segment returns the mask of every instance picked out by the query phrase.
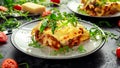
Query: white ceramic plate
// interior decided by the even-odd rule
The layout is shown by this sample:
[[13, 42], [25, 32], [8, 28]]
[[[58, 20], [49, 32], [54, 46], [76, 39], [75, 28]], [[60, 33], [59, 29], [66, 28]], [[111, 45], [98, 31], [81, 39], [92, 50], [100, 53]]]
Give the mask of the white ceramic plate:
[[[64, 54], [52, 55], [51, 56], [51, 51], [52, 53], [53, 49], [47, 46], [42, 48], [34, 48], [27, 45], [31, 42], [31, 31], [34, 26], [38, 23], [38, 20], [36, 20], [31, 22], [26, 23], [21, 26], [14, 32], [13, 33], [11, 37], [11, 41], [16, 48], [21, 51], [29, 55], [40, 58], [55, 59], [68, 59], [81, 57], [86, 56], [93, 53], [99, 49], [104, 45], [105, 41], [106, 40], [99, 39], [99, 41], [95, 41], [91, 39], [81, 44], [85, 45], [82, 47], [84, 47], [86, 51], [82, 53], [81, 53], [76, 50], [71, 51]], [[79, 22], [86, 27], [88, 29], [89, 29], [93, 27], [93, 24], [89, 23], [91, 22], [84, 21]], [[105, 33], [99, 28], [103, 34]], [[78, 47], [74, 47], [73, 49], [77, 48]]]
[[120, 12], [117, 13], [113, 15], [105, 16], [97, 17], [99, 16], [91, 16], [79, 13], [78, 11], [78, 7], [81, 3], [80, 0], [74, 0], [70, 1], [67, 5], [68, 8], [75, 13], [80, 15], [83, 16], [87, 17], [100, 18], [114, 18], [119, 17], [120, 19]]

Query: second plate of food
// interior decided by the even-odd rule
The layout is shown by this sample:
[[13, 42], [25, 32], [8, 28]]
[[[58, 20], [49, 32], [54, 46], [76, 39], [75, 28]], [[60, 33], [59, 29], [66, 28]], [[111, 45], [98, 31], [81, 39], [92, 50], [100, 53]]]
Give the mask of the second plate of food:
[[116, 19], [117, 21], [120, 17], [120, 2], [117, 2], [118, 1], [116, 0], [116, 2], [106, 2], [104, 0], [104, 2], [97, 0], [99, 1], [94, 0], [90, 1], [91, 0], [73, 0], [71, 1], [67, 4], [67, 5], [70, 10], [79, 15], [82, 17], [84, 17], [84, 19], [90, 18], [88, 20], [91, 18], [93, 19], [91, 20], [96, 20], [94, 19], [100, 20], [98, 19], [104, 20], [108, 20], [113, 19], [111, 20]]

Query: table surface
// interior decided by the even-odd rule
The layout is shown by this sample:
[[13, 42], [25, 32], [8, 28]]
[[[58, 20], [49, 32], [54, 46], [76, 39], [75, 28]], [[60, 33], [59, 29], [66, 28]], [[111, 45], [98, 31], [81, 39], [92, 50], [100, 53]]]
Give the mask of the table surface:
[[[112, 39], [109, 38], [107, 42], [106, 42], [102, 48], [95, 52], [87, 56], [81, 58], [69, 59], [60, 60], [50, 59], [37, 58], [32, 56], [26, 55], [28, 54], [23, 53], [15, 48], [11, 43], [10, 39], [11, 35], [8, 35], [8, 39], [7, 43], [3, 44], [0, 43], [0, 51], [4, 57], [3, 59], [0, 59], [0, 65], [4, 59], [8, 58], [12, 58], [16, 60], [18, 64], [23, 63], [28, 63], [30, 67], [31, 68], [120, 68], [120, 61], [117, 57], [116, 59], [116, 56], [114, 52], [117, 47], [117, 45], [116, 40]], [[119, 36], [120, 34], [117, 30], [118, 29], [120, 30], [119, 28], [115, 27], [111, 27], [113, 28], [102, 28], [103, 30], [112, 32], [113, 33]], [[65, 5], [58, 8], [62, 10], [64, 11], [70, 12], [72, 11], [69, 11], [69, 10]], [[23, 66], [20, 66], [22, 67], [18, 67], [21, 68], [27, 68]], [[21, 20], [24, 23], [28, 22], [24, 20], [25, 21]]]

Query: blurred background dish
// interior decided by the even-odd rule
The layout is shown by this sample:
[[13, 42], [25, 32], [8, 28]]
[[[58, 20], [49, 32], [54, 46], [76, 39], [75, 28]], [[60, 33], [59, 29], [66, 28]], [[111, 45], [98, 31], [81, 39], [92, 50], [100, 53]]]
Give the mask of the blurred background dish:
[[82, 19], [89, 21], [90, 21], [97, 24], [97, 23], [102, 21], [103, 22], [107, 21], [108, 22], [112, 25], [116, 25], [118, 20], [120, 19], [120, 12], [117, 13], [113, 15], [105, 16], [92, 16], [87, 14], [87, 15], [83, 13], [80, 13], [78, 10], [79, 5], [80, 7], [81, 2], [80, 1], [82, 0], [73, 0], [69, 2], [68, 1], [67, 7], [79, 17]]

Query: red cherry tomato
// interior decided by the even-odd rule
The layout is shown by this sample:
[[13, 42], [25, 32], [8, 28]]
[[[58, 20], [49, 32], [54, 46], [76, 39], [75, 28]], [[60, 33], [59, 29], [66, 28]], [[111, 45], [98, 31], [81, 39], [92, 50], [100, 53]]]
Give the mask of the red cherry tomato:
[[0, 42], [4, 43], [5, 42], [6, 42], [8, 38], [6, 34], [2, 32], [0, 32]]
[[59, 4], [60, 2], [60, 0], [51, 0], [51, 2]]
[[18, 4], [13, 7], [13, 8], [17, 10], [22, 10], [22, 6]]
[[43, 15], [43, 17], [48, 15], [51, 14], [51, 11], [48, 10], [48, 11], [43, 12], [42, 17]]
[[116, 54], [117, 58], [120, 58], [120, 48], [119, 46], [116, 50]]
[[2, 68], [18, 68], [18, 64], [17, 63], [14, 59], [8, 58], [6, 59], [2, 62]]
[[2, 6], [0, 6], [0, 11], [7, 11], [8, 9], [6, 7]]
[[120, 27], [120, 19], [118, 22], [118, 27]]

